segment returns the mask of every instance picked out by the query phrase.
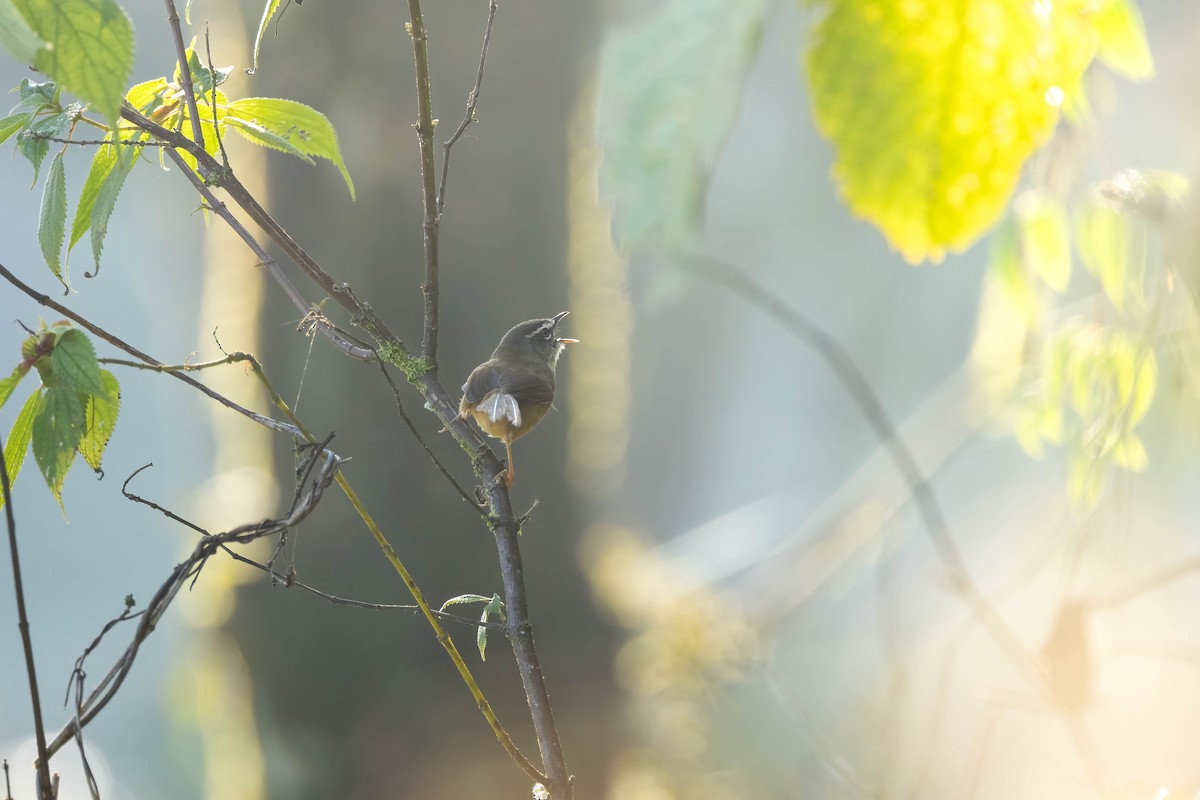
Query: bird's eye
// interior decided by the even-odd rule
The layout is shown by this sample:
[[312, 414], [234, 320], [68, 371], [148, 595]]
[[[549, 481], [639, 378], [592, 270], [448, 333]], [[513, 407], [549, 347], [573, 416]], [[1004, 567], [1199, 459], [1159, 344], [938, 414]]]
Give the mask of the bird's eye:
[[547, 321], [532, 331], [528, 336], [528, 338], [548, 341], [552, 339], [554, 335], [554, 325], [552, 321]]

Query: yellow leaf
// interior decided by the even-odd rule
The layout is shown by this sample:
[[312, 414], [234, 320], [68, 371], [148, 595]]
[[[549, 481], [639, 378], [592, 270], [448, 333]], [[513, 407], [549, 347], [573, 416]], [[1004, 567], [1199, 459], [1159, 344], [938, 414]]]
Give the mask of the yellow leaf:
[[1094, 55], [1098, 38], [1084, 0], [830, 0], [826, 17], [818, 24], [808, 61], [817, 125], [836, 147], [835, 177], [852, 211], [876, 224], [908, 261], [940, 260], [946, 252], [966, 249], [999, 218], [1017, 183], [1023, 163], [1053, 133], [1062, 105], [1079, 95], [1081, 77]]
[[1114, 71], [1134, 80], [1146, 80], [1154, 77], [1155, 69], [1146, 39], [1144, 24], [1139, 10], [1131, 0], [1108, 0], [1098, 11], [1095, 22], [1099, 37], [1098, 58]]

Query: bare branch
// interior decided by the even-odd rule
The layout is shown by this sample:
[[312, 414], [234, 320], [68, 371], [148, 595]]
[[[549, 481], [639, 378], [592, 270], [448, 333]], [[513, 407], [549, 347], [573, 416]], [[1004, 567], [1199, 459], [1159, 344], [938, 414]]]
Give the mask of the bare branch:
[[195, 143], [204, 149], [204, 137], [195, 97], [193, 82], [186, 53], [186, 46], [183, 40], [180, 18], [173, 0], [164, 0], [168, 11], [168, 20], [171, 30], [181, 74], [181, 85], [188, 110]]
[[424, 315], [422, 355], [432, 371], [436, 371], [439, 326], [438, 241], [439, 228], [437, 191], [435, 185], [436, 173], [433, 140], [435, 122], [432, 116], [432, 96], [429, 72], [428, 40], [419, 0], [408, 0], [410, 19], [407, 27], [413, 43], [418, 116], [415, 128], [419, 147], [423, 205], [424, 282], [421, 287], [424, 301]]

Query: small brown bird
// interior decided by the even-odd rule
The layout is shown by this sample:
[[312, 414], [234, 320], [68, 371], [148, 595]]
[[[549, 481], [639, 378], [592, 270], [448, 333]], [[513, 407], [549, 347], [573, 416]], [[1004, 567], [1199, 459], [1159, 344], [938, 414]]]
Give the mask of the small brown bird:
[[511, 448], [512, 442], [531, 431], [551, 408], [555, 392], [555, 371], [558, 359], [565, 346], [579, 340], [557, 337], [557, 324], [570, 312], [564, 311], [550, 318], [529, 320], [512, 327], [503, 337], [489, 359], [474, 369], [462, 387], [463, 396], [460, 402], [460, 417], [464, 419], [473, 416], [480, 428], [489, 436], [505, 441], [507, 461], [505, 473], [505, 484], [510, 487], [516, 478]]

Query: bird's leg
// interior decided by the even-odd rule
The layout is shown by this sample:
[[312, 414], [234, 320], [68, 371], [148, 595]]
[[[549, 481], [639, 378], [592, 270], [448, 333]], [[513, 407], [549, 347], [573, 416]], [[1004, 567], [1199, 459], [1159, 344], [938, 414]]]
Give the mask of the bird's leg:
[[505, 483], [506, 487], [511, 487], [515, 480], [515, 468], [511, 448], [511, 440], [505, 439], [507, 460], [505, 474]]

